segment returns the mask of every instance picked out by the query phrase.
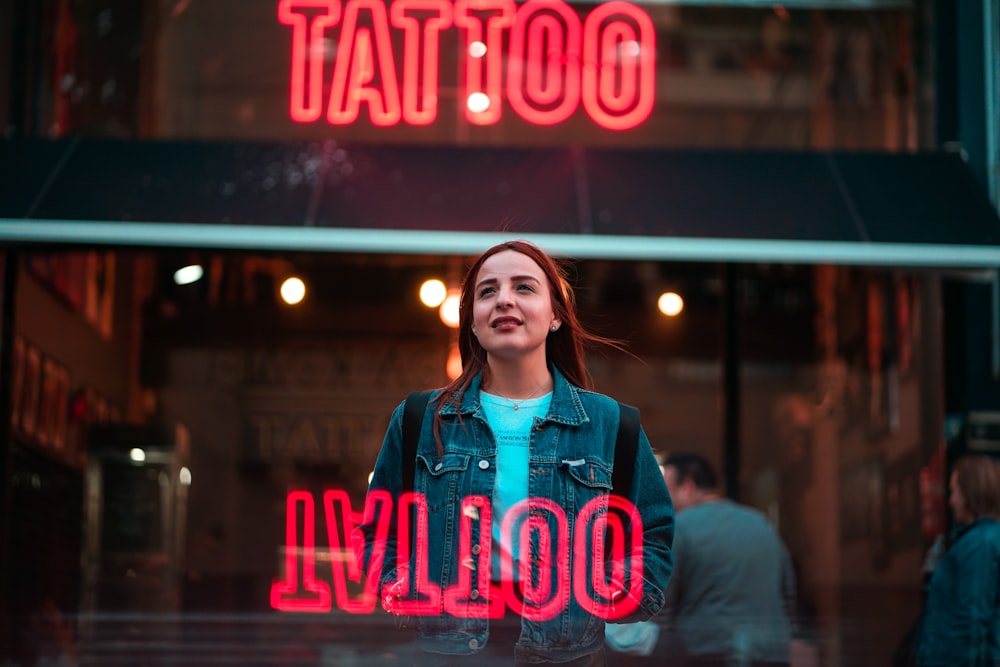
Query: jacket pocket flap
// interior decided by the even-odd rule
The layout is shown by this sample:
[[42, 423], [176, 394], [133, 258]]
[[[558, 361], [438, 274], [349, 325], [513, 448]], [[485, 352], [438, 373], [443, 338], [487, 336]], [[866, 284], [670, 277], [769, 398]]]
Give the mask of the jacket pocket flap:
[[575, 481], [587, 486], [611, 490], [611, 470], [606, 465], [590, 459], [578, 459], [576, 460], [562, 460], [561, 464]]
[[461, 454], [447, 453], [442, 456], [427, 456], [423, 454], [418, 454], [417, 459], [423, 463], [429, 474], [436, 476], [450, 472], [463, 471], [467, 469], [469, 464], [470, 456], [466, 454]]

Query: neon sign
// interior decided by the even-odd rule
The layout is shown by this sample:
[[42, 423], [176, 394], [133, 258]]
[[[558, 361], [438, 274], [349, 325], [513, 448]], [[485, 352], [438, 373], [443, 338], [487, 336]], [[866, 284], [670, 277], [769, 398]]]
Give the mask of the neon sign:
[[[393, 604], [394, 613], [413, 615], [449, 614], [457, 617], [502, 618], [506, 608], [536, 620], [553, 619], [562, 609], [570, 594], [593, 615], [613, 621], [634, 612], [642, 595], [642, 523], [637, 509], [626, 500], [611, 494], [606, 504], [599, 497], [583, 507], [577, 517], [573, 544], [569, 545], [569, 530], [564, 508], [550, 500], [538, 498], [516, 504], [502, 520], [501, 531], [506, 540], [516, 535], [522, 544], [535, 537], [540, 545], [538, 572], [557, 572], [555, 580], [531, 576], [526, 563], [520, 563], [519, 577], [513, 576], [514, 561], [506, 549], [501, 557], [501, 587], [490, 582], [492, 512], [488, 496], [470, 496], [462, 500], [460, 511], [458, 561], [477, 565], [460, 568], [457, 583], [444, 589], [430, 581], [428, 567], [427, 503], [420, 493], [406, 493], [395, 504], [387, 491], [374, 491], [367, 496], [363, 516], [353, 510], [347, 492], [335, 489], [323, 492], [323, 505], [330, 555], [332, 585], [317, 578], [317, 549], [315, 545], [315, 502], [311, 491], [290, 491], [286, 501], [286, 556], [284, 578], [271, 584], [270, 606], [281, 611], [330, 612], [334, 599], [337, 607], [352, 614], [373, 613], [379, 594], [377, 589], [393, 512], [398, 512], [397, 580], [380, 592], [384, 597], [391, 588], [403, 592]], [[376, 524], [374, 547], [367, 574], [363, 578], [357, 561], [349, 554], [360, 545], [345, 544], [362, 519]], [[630, 573], [619, 570], [609, 582], [604, 553], [608, 542], [611, 562], [621, 567], [629, 553]], [[613, 586], [622, 586], [627, 595], [618, 598]], [[414, 508], [417, 514], [416, 530], [410, 530]], [[632, 531], [626, 531], [622, 516], [632, 523]], [[349, 583], [360, 584], [360, 592], [351, 590]], [[410, 539], [416, 539], [415, 550], [410, 549]], [[555, 532], [546, 517], [554, 519]], [[418, 555], [411, 563], [411, 550]]]
[[[281, 0], [278, 7], [278, 21], [292, 27], [290, 118], [299, 123], [316, 122], [324, 114], [323, 94], [330, 77], [325, 117], [331, 125], [347, 125], [357, 121], [365, 104], [372, 124], [385, 127], [404, 123], [420, 127], [436, 121], [439, 101], [439, 60], [442, 32], [454, 27], [463, 35], [459, 99], [467, 123], [490, 126], [501, 121], [505, 69], [507, 102], [514, 113], [532, 124], [547, 126], [565, 122], [581, 105], [589, 117], [600, 126], [615, 131], [636, 127], [649, 117], [655, 102], [655, 31], [650, 16], [633, 4], [618, 0], [599, 4], [582, 19], [562, 0], [530, 0], [518, 6], [514, 0], [394, 0], [387, 10], [384, 0]], [[324, 70], [331, 29], [340, 26], [331, 73]], [[402, 40], [402, 68], [397, 68], [392, 33], [397, 30]], [[504, 38], [509, 42], [505, 57]]]

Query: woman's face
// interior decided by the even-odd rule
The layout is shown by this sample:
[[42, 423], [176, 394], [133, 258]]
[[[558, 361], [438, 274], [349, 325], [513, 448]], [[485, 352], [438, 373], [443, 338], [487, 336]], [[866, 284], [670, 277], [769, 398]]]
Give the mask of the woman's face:
[[553, 326], [557, 327], [561, 324], [554, 314], [552, 303], [550, 283], [541, 268], [528, 256], [514, 250], [504, 250], [485, 259], [475, 279], [473, 309], [472, 330], [479, 342], [489, 355], [501, 358], [513, 358], [541, 351], [544, 356], [544, 343]]
[[965, 498], [959, 485], [957, 472], [953, 471], [950, 477], [950, 486], [949, 503], [956, 521], [959, 523], [968, 523], [975, 519], [971, 515], [967, 508]]

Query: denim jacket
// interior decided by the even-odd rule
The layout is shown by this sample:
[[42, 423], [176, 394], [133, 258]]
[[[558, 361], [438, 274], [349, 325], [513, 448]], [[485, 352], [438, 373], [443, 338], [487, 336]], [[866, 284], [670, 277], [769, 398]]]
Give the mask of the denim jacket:
[[1000, 661], [1000, 554], [1000, 522], [984, 516], [965, 526], [960, 526], [953, 532], [950, 546], [928, 582], [925, 606], [916, 663], [923, 666], [995, 667]]
[[[641, 575], [627, 579], [630, 604], [616, 603], [616, 622], [640, 622], [659, 612], [673, 567], [674, 509], [645, 432], [641, 428], [632, 482], [626, 499], [638, 509], [642, 531], [626, 542], [636, 547], [617, 551], [602, 543], [606, 534], [592, 529], [594, 522], [577, 523], [586, 508], [607, 508], [619, 418], [618, 404], [608, 397], [573, 386], [553, 368], [554, 388], [548, 415], [536, 420], [530, 436], [527, 522], [541, 522], [548, 526], [549, 545], [535, 533], [530, 541], [530, 558], [526, 559], [537, 569], [537, 582], [551, 582], [536, 601], [548, 610], [547, 614], [522, 613], [516, 650], [518, 660], [567, 661], [599, 650], [603, 643], [607, 607], [581, 604], [579, 599], [607, 604], [607, 596], [595, 591], [594, 554], [605, 548], [609, 551], [603, 575], [615, 568], [639, 571], [633, 559], [641, 557]], [[431, 606], [416, 615], [417, 640], [419, 647], [443, 654], [473, 654], [484, 648], [489, 635], [489, 617], [496, 617], [486, 610], [502, 608], [504, 597], [489, 583], [489, 560], [480, 557], [489, 544], [490, 530], [483, 528], [497, 470], [495, 468], [497, 446], [479, 401], [481, 376], [475, 377], [457, 405], [452, 401], [442, 407], [441, 454], [433, 432], [435, 402], [433, 396], [422, 423], [413, 490], [426, 499], [426, 523], [413, 511], [409, 540], [411, 597], [424, 599]], [[374, 492], [385, 492], [397, 502], [401, 492], [402, 404], [393, 412], [369, 488], [369, 500]], [[369, 572], [379, 524], [368, 509], [353, 538], [362, 571]], [[379, 572], [379, 590], [383, 591], [404, 576], [396, 570], [399, 543], [395, 513], [385, 541], [385, 556]], [[414, 582], [424, 570], [431, 588], [440, 587], [440, 599], [412, 594]]]

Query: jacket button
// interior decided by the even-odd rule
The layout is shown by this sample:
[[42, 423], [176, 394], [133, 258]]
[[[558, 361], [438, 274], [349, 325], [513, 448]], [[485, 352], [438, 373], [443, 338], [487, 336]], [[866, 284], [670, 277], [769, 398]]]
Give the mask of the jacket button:
[[479, 645], [479, 643], [477, 639], [474, 638], [470, 640], [468, 644], [471, 649], [477, 649]]
[[488, 461], [486, 460], [481, 460], [478, 465], [480, 469], [484, 470], [488, 469], [490, 465]]
[[481, 547], [477, 544], [478, 545], [473, 545], [471, 548], [471, 553], [474, 555], [478, 555], [481, 551]]
[[443, 463], [440, 462], [435, 465], [434, 470], [437, 471], [441, 470], [443, 466]]
[[470, 593], [470, 599], [474, 600], [478, 599], [479, 595], [479, 591], [477, 589], [473, 589]]

